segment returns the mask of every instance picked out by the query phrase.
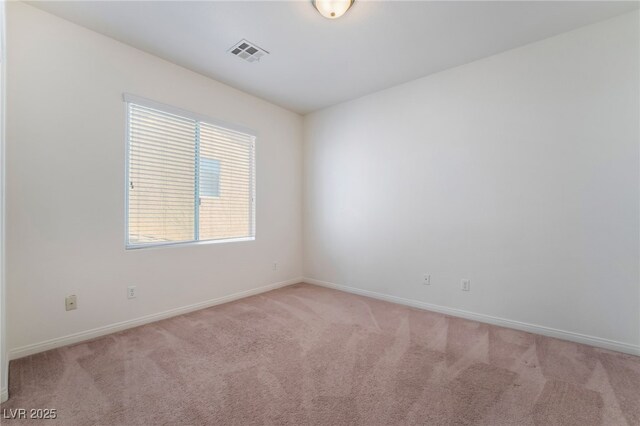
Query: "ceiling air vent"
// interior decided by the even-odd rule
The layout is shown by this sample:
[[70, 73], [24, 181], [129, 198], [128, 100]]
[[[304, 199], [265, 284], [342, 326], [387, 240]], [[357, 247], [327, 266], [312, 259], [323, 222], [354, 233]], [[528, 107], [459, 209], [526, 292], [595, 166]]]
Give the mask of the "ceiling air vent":
[[269, 52], [248, 41], [244, 39], [229, 49], [229, 52], [238, 57], [249, 62], [255, 62], [260, 60], [260, 58], [269, 53]]

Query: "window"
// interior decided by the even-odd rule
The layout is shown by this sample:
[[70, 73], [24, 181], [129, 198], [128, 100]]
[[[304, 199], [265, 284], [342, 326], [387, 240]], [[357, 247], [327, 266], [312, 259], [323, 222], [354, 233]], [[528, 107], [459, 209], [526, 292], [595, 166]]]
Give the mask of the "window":
[[249, 131], [218, 123], [198, 115], [131, 96], [125, 95], [127, 106], [127, 228], [126, 241], [128, 249], [156, 245], [215, 240], [223, 241], [253, 239], [255, 235], [254, 216], [254, 136]]

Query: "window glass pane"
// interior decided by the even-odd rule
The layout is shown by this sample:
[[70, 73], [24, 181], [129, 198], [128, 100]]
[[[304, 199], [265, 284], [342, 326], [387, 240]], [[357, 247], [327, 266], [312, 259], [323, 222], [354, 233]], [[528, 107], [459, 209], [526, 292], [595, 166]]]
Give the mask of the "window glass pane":
[[200, 162], [200, 197], [219, 197], [219, 192], [220, 166], [220, 161], [216, 159], [201, 157]]
[[128, 241], [131, 245], [150, 243], [190, 241], [194, 239], [195, 209], [195, 122], [196, 121], [133, 104], [129, 104], [129, 158]]
[[253, 137], [248, 135], [200, 122], [200, 154], [202, 159], [215, 159], [215, 163], [210, 163], [209, 171], [201, 170], [202, 182], [210, 182], [209, 187], [200, 195], [205, 195], [206, 191], [216, 192], [215, 182], [217, 179], [217, 196], [202, 196], [199, 211], [200, 216], [199, 225], [200, 240], [248, 237], [253, 236]]

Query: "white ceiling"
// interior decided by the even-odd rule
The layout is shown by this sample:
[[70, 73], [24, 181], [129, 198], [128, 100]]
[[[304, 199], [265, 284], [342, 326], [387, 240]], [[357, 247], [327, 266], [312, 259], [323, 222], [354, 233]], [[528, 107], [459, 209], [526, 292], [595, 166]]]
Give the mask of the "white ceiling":
[[[375, 2], [356, 0], [354, 6], [340, 19], [329, 21], [316, 12], [310, 1], [254, 2], [180, 2], [168, 1], [134, 2], [72, 1], [30, 2], [32, 5], [289, 109], [303, 114], [538, 40], [638, 8], [639, 2], [584, 1], [552, 2], [478, 2], [403, 2], [397, 1]], [[271, 52], [258, 63], [249, 63], [226, 52], [228, 48], [244, 38]]]

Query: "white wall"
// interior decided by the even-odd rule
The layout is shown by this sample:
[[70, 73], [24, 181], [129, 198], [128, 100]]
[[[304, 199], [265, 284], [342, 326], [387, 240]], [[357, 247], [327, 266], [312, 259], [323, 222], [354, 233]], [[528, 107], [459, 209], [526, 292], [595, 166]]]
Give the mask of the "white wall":
[[[620, 343], [623, 350], [640, 351], [639, 153], [639, 32], [637, 11], [345, 103], [305, 117], [305, 172], [304, 201], [305, 277], [469, 312], [555, 329], [575, 338], [577, 333]], [[460, 279], [471, 278], [471, 292], [460, 291]], [[423, 273], [431, 274], [431, 286], [422, 285]]]
[[5, 185], [5, 65], [6, 61], [5, 54], [5, 13], [6, 5], [5, 1], [0, 1], [0, 402], [4, 402], [8, 397], [8, 359], [6, 347], [6, 317], [5, 276]]
[[[21, 3], [8, 3], [8, 41], [7, 226], [8, 347], [14, 357], [62, 343], [49, 340], [300, 277], [302, 261], [301, 189], [302, 117], [291, 112]], [[124, 251], [125, 109], [121, 93], [127, 92], [257, 130], [256, 148], [257, 172], [256, 241]], [[70, 293], [78, 296], [78, 310], [65, 312], [63, 299]], [[138, 285], [138, 299], [126, 299], [126, 286]], [[272, 262], [279, 262], [278, 271], [272, 271]]]

